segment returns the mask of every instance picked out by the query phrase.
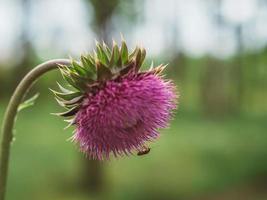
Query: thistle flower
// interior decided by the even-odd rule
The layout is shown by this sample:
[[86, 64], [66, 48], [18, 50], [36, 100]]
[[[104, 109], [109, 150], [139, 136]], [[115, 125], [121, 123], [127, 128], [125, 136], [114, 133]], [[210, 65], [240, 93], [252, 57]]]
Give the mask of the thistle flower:
[[59, 65], [60, 72], [73, 90], [67, 89], [59, 85], [61, 92], [53, 91], [59, 104], [68, 110], [62, 113], [56, 113], [60, 116], [66, 117], [68, 122], [76, 127], [73, 135], [72, 140], [78, 144], [81, 150], [91, 158], [100, 160], [109, 159], [111, 154], [115, 156], [129, 155], [136, 151], [142, 151], [146, 147], [146, 143], [155, 139], [159, 136], [158, 128], [166, 128], [171, 117], [171, 113], [176, 107], [176, 103], [177, 97], [175, 93], [175, 88], [172, 82], [164, 79], [161, 73], [166, 66], [162, 65], [156, 67], [152, 67], [146, 71], [140, 71], [146, 55], [145, 49], [137, 47], [129, 55], [127, 45], [123, 39], [120, 47], [114, 42], [111, 50], [106, 44], [96, 43], [96, 50], [93, 55], [82, 55], [79, 61], [72, 60], [71, 66]]

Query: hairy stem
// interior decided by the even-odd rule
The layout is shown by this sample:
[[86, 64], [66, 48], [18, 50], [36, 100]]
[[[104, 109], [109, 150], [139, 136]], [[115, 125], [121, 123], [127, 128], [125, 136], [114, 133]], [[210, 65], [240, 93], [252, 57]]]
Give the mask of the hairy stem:
[[0, 154], [0, 200], [4, 200], [5, 196], [6, 187], [8, 170], [8, 166], [10, 150], [10, 145], [12, 141], [13, 136], [12, 132], [18, 108], [20, 104], [27, 92], [38, 78], [50, 70], [57, 69], [57, 64], [64, 64], [68, 65], [71, 62], [67, 59], [54, 59], [56, 60], [51, 60], [43, 63], [39, 65], [30, 71], [22, 80], [17, 87], [10, 100], [5, 113], [3, 120], [1, 133]]

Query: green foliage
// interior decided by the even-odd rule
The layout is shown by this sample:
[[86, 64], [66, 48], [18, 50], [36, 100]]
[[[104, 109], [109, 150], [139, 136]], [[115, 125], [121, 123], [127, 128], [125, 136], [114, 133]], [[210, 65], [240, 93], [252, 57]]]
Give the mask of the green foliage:
[[34, 104], [36, 100], [39, 96], [38, 92], [37, 94], [36, 94], [30, 98], [21, 103], [18, 108], [18, 112], [19, 112], [24, 109], [34, 105]]
[[[267, 153], [266, 146], [267, 144], [265, 118], [229, 118], [225, 120], [208, 120], [196, 114], [190, 115], [180, 111], [171, 124], [171, 128], [164, 131], [160, 140], [152, 146], [150, 154], [144, 157], [134, 157], [111, 161], [105, 164], [105, 178], [107, 182], [107, 191], [102, 192], [109, 196], [102, 199], [114, 199], [118, 200], [127, 199], [164, 199], [191, 199], [193, 195], [197, 200], [200, 194], [205, 199], [205, 194], [214, 194], [214, 199], [218, 198], [221, 190], [225, 196], [229, 188], [235, 189], [241, 193], [243, 188], [245, 192], [249, 186], [242, 188], [242, 184], [253, 184], [253, 178], [257, 175], [264, 177], [266, 171], [267, 163], [265, 158]], [[58, 107], [49, 99], [41, 98], [41, 102], [32, 108], [30, 112], [22, 112], [16, 127], [16, 140], [12, 148], [12, 160], [10, 167], [10, 173], [7, 199], [38, 199], [42, 200], [51, 199], [73, 199], [77, 200], [90, 199], [91, 195], [82, 193], [78, 183], [81, 176], [81, 164], [80, 159], [82, 155], [66, 140], [72, 135], [71, 131], [65, 132], [61, 129], [65, 123], [48, 114]], [[6, 103], [0, 103], [0, 121], [5, 107]], [[251, 200], [257, 199], [248, 190], [246, 199]], [[259, 191], [261, 185], [257, 185]]]

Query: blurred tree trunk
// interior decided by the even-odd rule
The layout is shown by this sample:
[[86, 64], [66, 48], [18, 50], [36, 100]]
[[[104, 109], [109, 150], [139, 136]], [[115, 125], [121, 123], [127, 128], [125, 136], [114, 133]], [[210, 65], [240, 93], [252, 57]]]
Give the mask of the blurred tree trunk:
[[183, 45], [181, 40], [181, 36], [179, 26], [179, 17], [177, 13], [177, 8], [180, 4], [176, 1], [172, 1], [172, 8], [170, 11], [173, 17], [171, 20], [168, 17], [165, 23], [166, 29], [166, 34], [170, 34], [166, 38], [166, 45], [167, 49], [163, 52], [168, 52], [167, 54], [171, 56], [172, 61], [170, 62], [170, 66], [166, 69], [171, 73], [169, 73], [171, 78], [178, 81], [179, 84], [184, 84], [185, 82], [186, 76], [187, 58], [185, 54], [183, 52]]
[[7, 82], [6, 80], [7, 74], [6, 70], [3, 69], [3, 65], [0, 64], [0, 100], [2, 100], [2, 98], [8, 94], [6, 94], [7, 90], [6, 92], [6, 86], [9, 85], [5, 82]]
[[105, 42], [109, 42], [111, 39], [111, 34], [112, 27], [111, 20], [115, 10], [120, 3], [121, 0], [108, 0], [110, 1], [102, 0], [86, 0], [93, 8], [94, 12], [93, 19], [93, 25], [92, 23], [95, 33], [96, 33], [99, 40], [104, 40]]
[[235, 36], [237, 44], [237, 55], [234, 61], [234, 64], [232, 68], [231, 73], [233, 83], [236, 87], [235, 86], [236, 93], [234, 101], [235, 107], [234, 105], [235, 111], [235, 112], [240, 113], [241, 109], [242, 109], [244, 92], [243, 70], [244, 65], [243, 60], [243, 51], [242, 32], [242, 27], [241, 25], [237, 25], [235, 28]]
[[18, 63], [13, 67], [13, 71], [15, 71], [11, 74], [15, 74], [15, 76], [11, 76], [14, 78], [11, 84], [12, 90], [12, 92], [24, 75], [36, 64], [37, 64], [38, 59], [35, 53], [35, 51], [32, 45], [30, 37], [31, 28], [30, 27], [30, 22], [31, 4], [31, 0], [21, 0], [20, 3], [22, 11], [22, 17], [21, 28], [20, 41], [19, 46], [17, 50], [18, 54], [18, 57], [21, 56]]
[[[224, 116], [232, 112], [231, 92], [231, 88], [229, 82], [229, 68], [223, 64], [223, 62], [218, 59], [214, 58], [208, 57], [206, 67], [203, 74], [201, 81], [201, 99], [204, 113], [211, 117], [219, 117]], [[211, 13], [217, 30], [216, 35], [217, 33], [217, 48], [220, 49], [222, 44], [221, 41], [221, 31], [225, 28], [226, 24], [222, 16], [222, 0], [217, 0], [213, 1], [209, 1], [213, 9]]]
[[230, 92], [231, 86], [229, 81], [229, 77], [228, 68], [221, 62], [213, 58], [208, 58], [206, 68], [202, 77], [201, 84], [201, 95], [203, 110], [206, 115], [212, 117], [221, 117], [231, 113], [232, 109], [231, 102], [231, 90]]
[[[93, 22], [93, 26], [95, 31], [98, 38], [96, 39], [102, 40], [106, 42], [110, 41], [111, 37], [109, 34], [109, 31], [111, 27], [110, 22], [113, 12], [118, 4], [120, 0], [111, 0], [107, 1], [103, 0], [86, 0], [85, 2], [92, 6], [94, 11]], [[91, 160], [85, 157], [82, 157], [83, 166], [82, 173], [82, 178], [81, 182], [85, 191], [91, 194], [99, 195], [103, 191], [105, 190], [105, 182], [103, 173], [103, 164], [99, 161], [95, 160]]]
[[173, 57], [173, 59], [170, 64], [171, 67], [169, 68], [168, 69], [170, 73], [169, 73], [171, 78], [175, 79], [174, 80], [178, 79], [178, 82], [182, 84], [183, 84], [185, 83], [186, 73], [187, 62], [187, 58], [185, 54], [181, 52], [180, 53], [176, 52], [178, 53]]
[[104, 172], [103, 170], [104, 162], [102, 162], [95, 160], [89, 160], [91, 159], [84, 157], [86, 156], [82, 156], [82, 164], [83, 162], [82, 169], [82, 178], [81, 183], [83, 190], [87, 192], [91, 195], [95, 195], [99, 196], [105, 189]]

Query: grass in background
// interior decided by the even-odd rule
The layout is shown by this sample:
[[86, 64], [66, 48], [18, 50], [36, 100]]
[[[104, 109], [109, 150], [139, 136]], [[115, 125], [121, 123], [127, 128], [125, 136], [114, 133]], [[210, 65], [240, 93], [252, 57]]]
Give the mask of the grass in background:
[[[233, 188], [239, 185], [253, 181], [256, 177], [267, 176], [267, 163], [266, 159], [267, 153], [267, 126], [264, 118], [226, 118], [222, 120], [209, 120], [198, 115], [178, 112], [169, 129], [162, 131], [161, 139], [151, 145], [152, 149], [149, 155], [142, 157], [135, 156], [112, 161], [106, 163], [105, 171], [107, 184], [106, 191], [107, 199], [188, 199]], [[81, 155], [75, 146], [66, 140], [72, 135], [72, 129], [64, 130], [65, 123], [57, 117], [48, 114], [61, 109], [54, 103], [50, 101], [37, 101], [37, 105], [21, 112], [16, 123], [16, 133], [15, 140], [12, 146], [7, 200], [22, 199], [38, 199], [43, 200], [47, 199], [78, 200], [89, 199], [86, 195], [79, 190], [79, 183], [81, 164], [80, 159]], [[6, 103], [0, 104], [0, 117], [1, 121]]]

